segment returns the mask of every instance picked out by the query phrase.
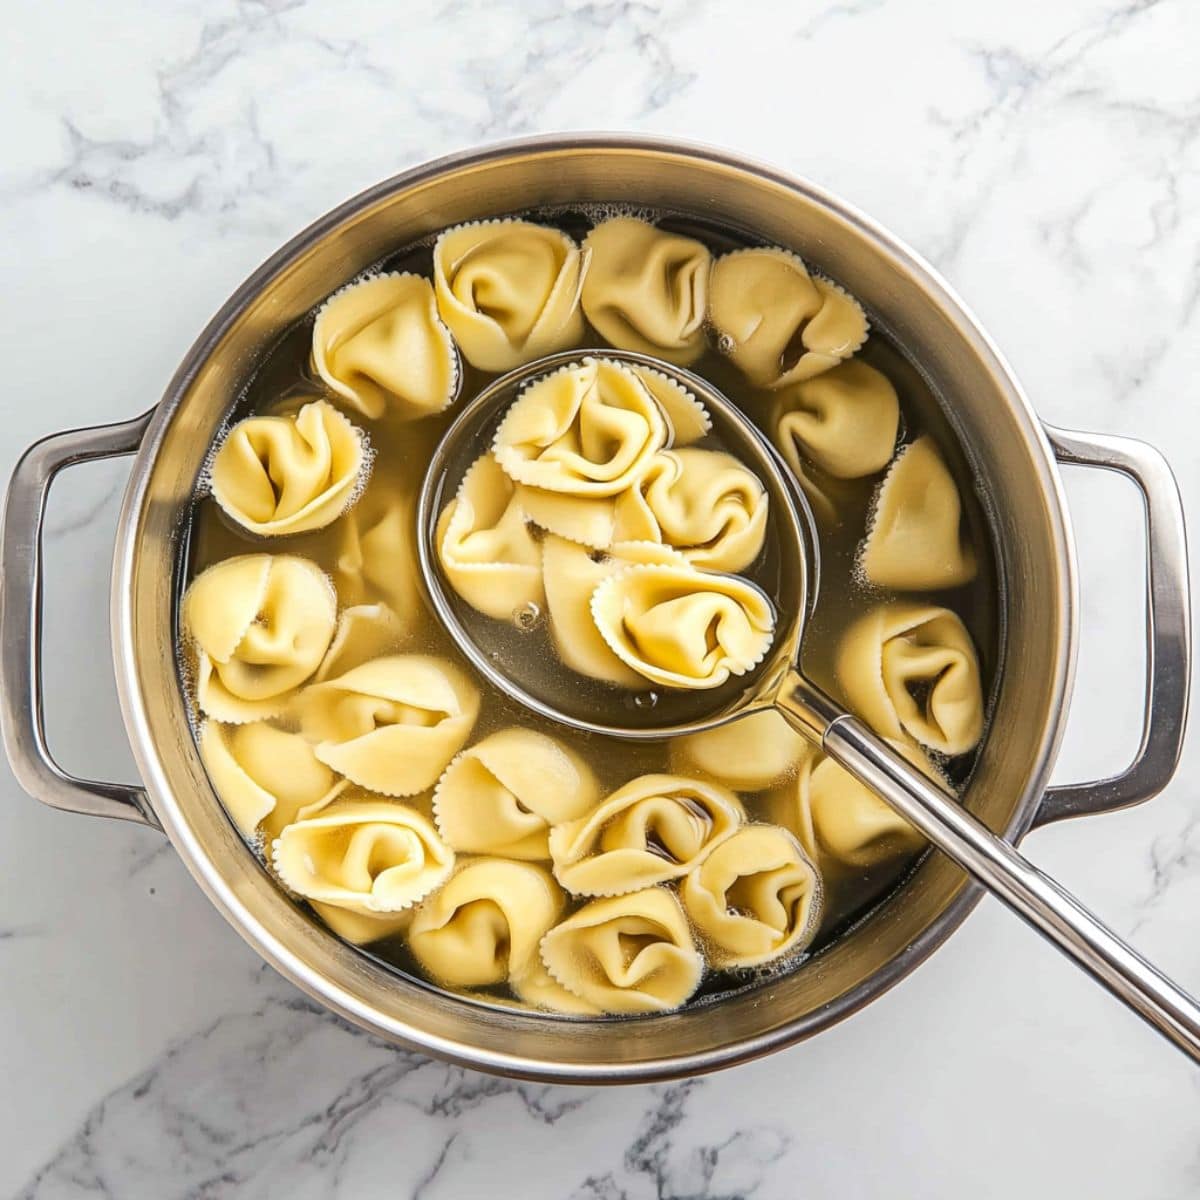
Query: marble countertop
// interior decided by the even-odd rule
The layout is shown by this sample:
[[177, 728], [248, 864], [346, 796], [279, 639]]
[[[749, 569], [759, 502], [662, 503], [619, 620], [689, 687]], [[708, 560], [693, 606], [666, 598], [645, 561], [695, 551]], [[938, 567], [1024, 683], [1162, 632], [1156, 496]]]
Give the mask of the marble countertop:
[[[1078, 0], [1000, 5], [853, 0], [740, 4], [727, 0], [443, 0], [429, 5], [285, 0], [78, 1], [8, 6], [1, 90], [7, 138], [0, 168], [1, 325], [7, 376], [0, 426], [0, 473], [40, 434], [135, 415], [155, 400], [196, 332], [248, 272], [291, 233], [349, 194], [429, 156], [497, 137], [576, 127], [645, 130], [723, 143], [815, 179], [870, 212], [930, 257], [966, 296], [1012, 360], [1042, 415], [1063, 425], [1140, 434], [1170, 451], [1192, 513], [1200, 512], [1200, 76], [1200, 8], [1189, 0]], [[444, 1200], [520, 1195], [530, 1200], [1066, 1196], [1188, 1198], [1200, 1189], [1200, 1075], [992, 901], [907, 981], [856, 1017], [802, 1046], [708, 1079], [619, 1090], [560, 1089], [501, 1081], [388, 1049], [342, 1025], [268, 970], [214, 911], [158, 834], [39, 807], [0, 766], [0, 1041], [5, 1117], [0, 1123], [0, 1192], [28, 1197], [405, 1197]], [[1025, 848], [1187, 987], [1200, 991], [1200, 734], [1170, 790], [1143, 808], [1038, 832]], [[68, 767], [105, 778], [132, 777], [108, 663], [105, 588], [123, 465], [74, 470], [51, 498], [47, 600], [50, 737]], [[1085, 779], [1119, 767], [1136, 746], [1142, 673], [1141, 524], [1135, 493], [1118, 480], [1067, 473], [1081, 556], [1083, 634], [1078, 687], [1057, 779]]]

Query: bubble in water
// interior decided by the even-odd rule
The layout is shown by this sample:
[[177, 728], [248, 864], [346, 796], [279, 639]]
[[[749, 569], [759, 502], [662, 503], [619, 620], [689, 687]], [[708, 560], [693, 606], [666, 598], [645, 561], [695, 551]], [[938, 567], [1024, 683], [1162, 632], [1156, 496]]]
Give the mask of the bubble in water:
[[719, 352], [724, 355], [730, 355], [735, 348], [735, 340], [729, 333], [721, 333], [717, 336], [716, 343], [716, 347]]
[[514, 610], [512, 614], [513, 623], [521, 632], [533, 632], [541, 622], [542, 610], [536, 602], [530, 601]]
[[651, 710], [656, 706], [659, 701], [660, 697], [658, 693], [654, 691], [649, 691], [635, 694], [633, 698], [633, 703], [636, 708], [644, 710]]

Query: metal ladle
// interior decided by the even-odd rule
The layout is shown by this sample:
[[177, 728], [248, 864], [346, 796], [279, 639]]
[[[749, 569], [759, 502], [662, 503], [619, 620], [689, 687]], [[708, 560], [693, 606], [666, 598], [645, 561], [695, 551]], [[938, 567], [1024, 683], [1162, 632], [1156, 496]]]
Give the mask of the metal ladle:
[[[804, 676], [801, 664], [803, 635], [815, 601], [819, 576], [819, 551], [812, 511], [792, 475], [757, 428], [711, 384], [694, 374], [641, 354], [605, 349], [594, 357], [650, 367], [678, 380], [701, 400], [711, 415], [718, 441], [758, 477], [768, 491], [772, 528], [767, 564], [778, 611], [774, 649], [757, 669], [714, 690], [651, 694], [649, 702], [625, 692], [627, 704], [613, 704], [620, 692], [605, 686], [598, 699], [614, 710], [608, 724], [595, 720], [598, 690], [577, 677], [556, 696], [550, 674], [533, 691], [512, 676], [529, 652], [525, 636], [494, 621], [487, 624], [487, 646], [481, 645], [475, 630], [483, 628], [443, 578], [434, 541], [437, 518], [474, 459], [491, 445], [496, 426], [525, 383], [583, 357], [578, 351], [554, 355], [520, 367], [493, 382], [465, 407], [436, 448], [425, 475], [417, 505], [418, 555], [425, 587], [438, 618], [464, 654], [497, 690], [547, 719], [583, 732], [635, 741], [656, 740], [702, 731], [771, 708], [875, 793], [946, 855], [1194, 1061], [1200, 1062], [1200, 1006], [1042, 871], [977, 819], [951, 793], [921, 773], [862, 722]], [[778, 597], [791, 597], [789, 610], [778, 603]]]

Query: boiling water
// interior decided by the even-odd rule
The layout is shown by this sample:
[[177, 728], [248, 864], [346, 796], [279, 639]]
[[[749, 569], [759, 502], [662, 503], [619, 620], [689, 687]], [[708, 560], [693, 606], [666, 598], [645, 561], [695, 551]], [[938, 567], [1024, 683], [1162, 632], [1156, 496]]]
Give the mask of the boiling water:
[[[988, 525], [966, 459], [928, 382], [874, 318], [871, 336], [857, 357], [885, 373], [899, 393], [902, 414], [901, 441], [927, 432], [933, 436], [956, 479], [979, 566], [976, 578], [968, 586], [920, 597], [951, 608], [962, 617], [978, 649], [985, 696], [991, 692], [999, 656], [999, 597]], [[837, 498], [838, 523], [821, 527], [819, 596], [803, 643], [805, 674], [838, 696], [831, 659], [841, 633], [859, 614], [891, 596], [883, 590], [863, 586], [855, 571], [855, 559], [879, 476], [857, 481], [827, 480], [814, 470], [813, 479]], [[523, 710], [476, 676], [484, 698], [471, 742], [517, 723], [572, 741], [593, 766], [604, 790], [613, 790], [639, 774], [669, 770], [668, 743], [621, 741], [566, 731]], [[373, 483], [416, 495], [432, 450], [461, 406], [496, 377], [464, 363], [459, 402], [440, 415], [413, 422], [370, 421], [351, 411], [351, 419], [367, 429], [374, 456]], [[317, 532], [262, 542], [233, 526], [201, 485], [193, 506], [180, 576], [183, 585], [207, 566], [231, 556], [272, 548], [306, 556], [332, 573], [338, 546], [338, 523]], [[313, 314], [287, 331], [256, 366], [229, 416], [231, 422], [260, 411], [279, 412], [325, 391], [309, 364]], [[911, 858], [866, 871], [842, 873], [827, 880], [822, 928], [805, 958], [829, 945], [899, 884], [915, 863]], [[749, 386], [730, 362], [712, 348], [688, 369], [706, 379], [759, 423], [768, 415], [769, 400]], [[491, 622], [498, 652], [553, 662], [543, 618], [532, 616], [525, 629]], [[666, 229], [705, 241], [716, 253], [756, 243], [700, 219], [638, 212]], [[708, 1001], [796, 966], [796, 959], [749, 971], [711, 972], [690, 1004]], [[447, 657], [470, 669], [431, 612], [403, 650]], [[428, 985], [400, 936], [373, 943], [361, 952]], [[385, 258], [376, 268], [432, 276], [432, 242], [429, 238]], [[612, 214], [608, 211], [562, 210], [521, 214], [533, 220], [556, 225], [580, 241], [596, 219]], [[769, 537], [762, 557], [744, 573], [774, 595], [774, 565]], [[953, 786], [964, 785], [975, 763], [973, 753], [942, 764]], [[613, 704], [613, 693], [570, 672], [571, 687], [595, 688], [597, 703]], [[506, 988], [470, 994], [481, 1002], [514, 1003]], [[608, 345], [589, 328], [578, 348], [603, 354]], [[768, 819], [753, 795], [741, 795], [750, 816]], [[187, 692], [187, 668], [180, 656], [180, 684]], [[627, 700], [640, 705], [656, 703], [643, 693]], [[329, 294], [347, 281], [330, 279]]]

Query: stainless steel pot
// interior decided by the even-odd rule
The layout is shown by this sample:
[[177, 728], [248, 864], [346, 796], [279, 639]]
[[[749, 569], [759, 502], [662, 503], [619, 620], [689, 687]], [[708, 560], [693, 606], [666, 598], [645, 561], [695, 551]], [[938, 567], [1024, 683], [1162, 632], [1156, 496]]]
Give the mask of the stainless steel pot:
[[[1189, 602], [1181, 498], [1159, 452], [1132, 439], [1067, 432], [1042, 425], [995, 347], [943, 280], [915, 254], [865, 217], [811, 185], [718, 150], [624, 135], [523, 140], [453, 156], [395, 177], [344, 204], [291, 241], [248, 279], [203, 332], [154, 410], [125, 424], [60, 433], [30, 447], [11, 480], [3, 536], [3, 734], [13, 769], [29, 794], [59, 808], [137, 821], [162, 828], [215, 905], [268, 962], [323, 1004], [377, 1036], [483, 1070], [554, 1081], [629, 1082], [694, 1074], [743, 1061], [805, 1038], [856, 1011], [911, 970], [956, 928], [980, 897], [958, 869], [934, 854], [860, 925], [792, 974], [711, 1006], [611, 1025], [500, 1011], [452, 998], [395, 975], [338, 941], [289, 901], [246, 850], [207, 782], [187, 722], [172, 655], [179, 528], [208, 448], [247, 367], [282, 331], [340, 284], [399, 245], [456, 222], [545, 205], [632, 201], [699, 214], [798, 250], [815, 266], [847, 285], [921, 365], [940, 394], [989, 503], [1006, 612], [1001, 667], [991, 726], [966, 798], [971, 810], [1014, 842], [1038, 824], [1138, 803], [1161, 791], [1174, 773], [1184, 732], [1189, 674]], [[44, 741], [40, 684], [40, 533], [48, 483], [66, 465], [121, 454], [136, 454], [117, 534], [111, 600], [115, 668], [124, 716], [143, 787], [75, 779], [55, 764]], [[1060, 462], [1106, 468], [1128, 475], [1141, 490], [1147, 514], [1148, 654], [1144, 736], [1133, 764], [1112, 779], [1046, 789], [1064, 725], [1076, 651], [1078, 612], [1074, 550], [1058, 470]]]

